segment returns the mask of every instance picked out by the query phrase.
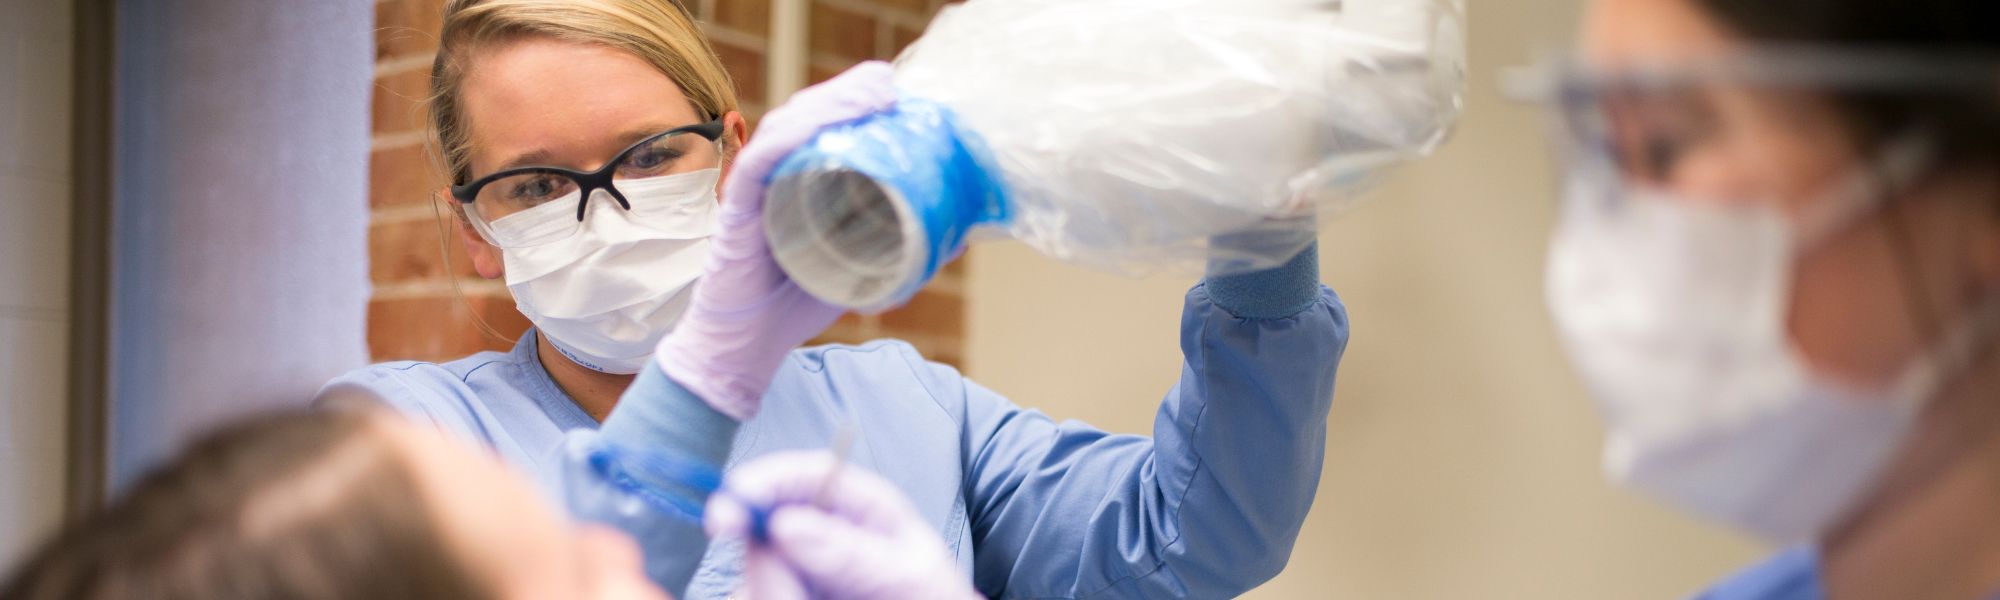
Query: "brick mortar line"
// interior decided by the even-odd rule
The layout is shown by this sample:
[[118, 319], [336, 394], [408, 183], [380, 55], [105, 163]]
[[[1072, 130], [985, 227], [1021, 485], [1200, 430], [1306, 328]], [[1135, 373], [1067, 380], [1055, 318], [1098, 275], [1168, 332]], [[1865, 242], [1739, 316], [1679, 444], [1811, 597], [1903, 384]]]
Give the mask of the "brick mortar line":
[[874, 34], [874, 53], [878, 56], [885, 56], [893, 58], [895, 54], [894, 40], [897, 27], [887, 19], [877, 19]]
[[444, 277], [374, 283], [370, 301], [390, 301], [437, 298], [454, 299], [460, 291], [468, 298], [511, 298], [511, 294], [502, 280], [472, 279], [459, 279], [457, 289], [453, 287], [451, 278]]
[[374, 63], [373, 76], [378, 79], [424, 68], [430, 67], [434, 60], [434, 54], [418, 53], [410, 53], [385, 58]]
[[704, 23], [703, 27], [708, 38], [713, 42], [763, 54], [767, 52], [768, 37], [762, 36], [711, 23]]
[[925, 284], [924, 289], [937, 294], [956, 296], [958, 300], [963, 301], [964, 297], [963, 285], [960, 280], [962, 276], [946, 276], [941, 274]]
[[370, 213], [369, 224], [373, 226], [380, 225], [395, 225], [423, 221], [433, 221], [439, 216], [444, 214], [444, 207], [434, 207], [429, 201], [424, 203], [404, 205], [373, 209]]
[[832, 53], [816, 51], [811, 51], [808, 63], [810, 67], [814, 67], [835, 72], [842, 72], [862, 61], [871, 59], [851, 59]]
[[[914, 332], [903, 332], [883, 331], [876, 335], [869, 336], [869, 340], [890, 338], [904, 341], [917, 348], [927, 359], [934, 354], [939, 354], [934, 350], [955, 349], [962, 350], [963, 339], [961, 335], [951, 335]], [[955, 356], [962, 352], [949, 352]]]
[[845, 337], [868, 338], [879, 334], [879, 328], [860, 324], [845, 324], [837, 323], [820, 332], [816, 337]]
[[370, 143], [370, 149], [371, 153], [375, 152], [401, 149], [411, 146], [421, 146], [425, 141], [426, 133], [421, 130], [408, 130], [404, 131], [371, 134]]
[[928, 17], [882, 6], [863, 0], [811, 0], [815, 3], [850, 12], [873, 16], [879, 20], [923, 30], [929, 21]]

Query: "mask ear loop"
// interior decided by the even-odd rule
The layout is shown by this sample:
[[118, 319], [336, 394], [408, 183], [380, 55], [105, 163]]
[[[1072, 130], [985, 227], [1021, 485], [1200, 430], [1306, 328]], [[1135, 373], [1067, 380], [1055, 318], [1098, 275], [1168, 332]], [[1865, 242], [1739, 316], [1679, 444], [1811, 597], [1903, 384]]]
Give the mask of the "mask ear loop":
[[1882, 207], [1891, 251], [1902, 265], [1906, 301], [1911, 305], [1909, 316], [1921, 335], [1920, 340], [1930, 348], [1941, 348], [1947, 354], [1957, 354], [1953, 349], [1940, 347], [1958, 345], [1955, 341], [1946, 339], [1949, 335], [1937, 313], [1935, 299], [1926, 286], [1926, 278], [1916, 254], [1913, 233], [1907, 220], [1893, 203], [1893, 196], [1912, 190], [1932, 160], [1932, 148], [1927, 135], [1915, 134], [1905, 136], [1890, 144], [1873, 167], [1878, 185], [1874, 202]]
[[[1947, 327], [1938, 312], [1939, 307], [1929, 289], [1925, 286], [1926, 278], [1916, 254], [1914, 233], [1902, 214], [1892, 208], [1885, 209], [1890, 248], [1901, 265], [1911, 321], [1920, 333], [1920, 340], [1929, 350], [1918, 356], [1919, 370], [1898, 383], [1897, 396], [1911, 398], [1934, 394], [1947, 383], [1946, 379], [1969, 370], [2000, 333], [2000, 285], [1990, 285], [1963, 319], [1964, 326], [1955, 330]], [[1927, 142], [1932, 138], [1920, 134], [1905, 136], [1890, 146], [1876, 166], [1880, 188], [1877, 202], [1888, 208], [1893, 195], [1910, 191], [1932, 163], [1935, 147]]]
[[1827, 195], [1828, 199], [1808, 209], [1796, 219], [1794, 249], [1803, 250], [1815, 247], [1847, 226], [1874, 212], [1886, 210], [1894, 195], [1912, 188], [1933, 164], [1935, 151], [1929, 135], [1919, 132], [1896, 137], [1872, 158], [1868, 166], [1844, 181]]
[[[438, 204], [451, 201], [444, 199], [443, 194], [433, 196], [431, 204], [439, 234], [438, 238], [440, 255], [446, 267], [445, 274], [459, 303], [471, 316], [477, 327], [490, 339], [512, 346], [518, 344], [518, 338], [511, 338], [502, 334], [484, 320], [482, 315], [472, 306], [463, 291], [456, 273], [455, 265], [448, 250], [448, 241], [451, 234], [450, 227]], [[465, 219], [455, 209], [453, 219]]]

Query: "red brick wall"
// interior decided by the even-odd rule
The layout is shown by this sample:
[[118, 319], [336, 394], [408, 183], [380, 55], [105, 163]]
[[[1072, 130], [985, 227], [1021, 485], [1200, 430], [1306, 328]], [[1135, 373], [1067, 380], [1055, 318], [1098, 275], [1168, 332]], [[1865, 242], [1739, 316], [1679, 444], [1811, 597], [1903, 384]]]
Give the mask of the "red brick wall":
[[[377, 47], [370, 184], [370, 272], [374, 290], [368, 320], [370, 352], [375, 359], [448, 360], [486, 349], [506, 349], [511, 342], [483, 333], [474, 313], [510, 340], [528, 327], [502, 283], [474, 275], [453, 231], [442, 239], [434, 195], [442, 184], [424, 147], [419, 101], [425, 94], [443, 0], [377, 0]], [[810, 25], [811, 81], [821, 81], [863, 59], [889, 58], [915, 38], [942, 0], [813, 0]], [[818, 342], [857, 342], [886, 336], [908, 340], [934, 360], [957, 364], [963, 352], [962, 261], [950, 267], [906, 307], [878, 316], [847, 316], [824, 334]], [[683, 0], [705, 25], [719, 54], [736, 81], [746, 117], [754, 124], [765, 109], [765, 60], [771, 0]]]

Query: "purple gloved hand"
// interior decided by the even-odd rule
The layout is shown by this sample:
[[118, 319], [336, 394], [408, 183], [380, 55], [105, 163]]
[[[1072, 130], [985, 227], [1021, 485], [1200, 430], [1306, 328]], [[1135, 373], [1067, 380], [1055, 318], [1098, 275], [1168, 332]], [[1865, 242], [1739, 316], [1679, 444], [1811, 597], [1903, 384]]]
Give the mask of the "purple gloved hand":
[[799, 92], [764, 118], [755, 135], [737, 155], [721, 191], [722, 199], [710, 253], [685, 315], [660, 344], [655, 356], [664, 373], [721, 412], [744, 422], [757, 412], [762, 396], [786, 355], [833, 323], [843, 310], [812, 297], [792, 282], [775, 262], [765, 236], [762, 215], [768, 176], [781, 160], [826, 126], [850, 121], [890, 108], [895, 100], [891, 67], [876, 60], [858, 65], [835, 78]]
[[858, 467], [838, 465], [834, 455], [823, 451], [779, 453], [760, 458], [730, 472], [721, 492], [712, 496], [705, 511], [705, 524], [711, 536], [752, 537], [753, 511], [768, 511], [767, 540], [749, 542], [745, 557], [743, 597], [759, 600], [860, 600], [917, 598], [950, 599], [979, 597], [965, 574], [960, 572], [939, 534], [919, 516], [912, 504], [889, 481]]

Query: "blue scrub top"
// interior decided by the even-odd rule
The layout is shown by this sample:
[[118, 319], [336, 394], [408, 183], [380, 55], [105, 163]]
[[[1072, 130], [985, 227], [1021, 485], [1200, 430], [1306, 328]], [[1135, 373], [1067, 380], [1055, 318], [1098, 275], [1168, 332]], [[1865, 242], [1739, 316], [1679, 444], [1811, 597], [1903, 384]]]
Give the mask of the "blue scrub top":
[[1715, 585], [1698, 596], [1696, 600], [1819, 600], [1825, 597], [1820, 581], [1818, 565], [1818, 554], [1811, 546], [1793, 548], [1760, 564], [1747, 569]]
[[[1220, 308], [1205, 283], [1188, 292], [1180, 326], [1183, 371], [1160, 405], [1151, 437], [1111, 434], [1075, 421], [1060, 422], [1017, 405], [897, 341], [806, 348], [792, 353], [772, 382], [760, 412], [738, 429], [725, 465], [781, 450], [826, 448], [843, 421], [859, 424], [849, 458], [895, 482], [937, 530], [982, 594], [992, 597], [1045, 598], [1223, 597], [1239, 594], [1274, 576], [1284, 567], [1317, 488], [1336, 369], [1349, 337], [1347, 314], [1335, 293], [1316, 282], [1316, 264], [1288, 274], [1304, 285], [1303, 308], [1278, 316], [1242, 318], [1262, 312]], [[328, 389], [358, 387], [414, 418], [487, 445], [556, 491], [576, 462], [565, 458], [565, 433], [599, 427], [551, 379], [537, 358], [532, 330], [509, 353], [487, 352], [449, 363], [389, 362], [353, 371], [329, 383]], [[733, 591], [740, 579], [740, 543], [723, 541], [708, 546], [685, 597], [721, 598]], [[659, 554], [703, 551], [696, 528], [674, 541], [641, 540], [651, 564]], [[1229, 280], [1214, 285], [1216, 295], [1238, 294], [1231, 286], [1263, 289], [1294, 284]]]

